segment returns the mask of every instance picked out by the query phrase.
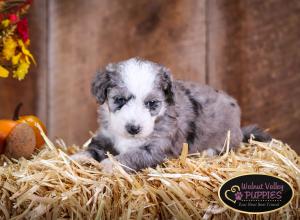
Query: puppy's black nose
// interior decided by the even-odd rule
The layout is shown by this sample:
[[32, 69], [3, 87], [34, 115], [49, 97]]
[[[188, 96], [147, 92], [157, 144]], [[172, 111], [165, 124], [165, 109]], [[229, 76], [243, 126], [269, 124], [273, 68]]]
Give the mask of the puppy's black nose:
[[127, 132], [132, 135], [136, 135], [137, 134], [141, 131], [141, 127], [139, 126], [138, 126], [131, 124], [127, 124], [126, 127]]

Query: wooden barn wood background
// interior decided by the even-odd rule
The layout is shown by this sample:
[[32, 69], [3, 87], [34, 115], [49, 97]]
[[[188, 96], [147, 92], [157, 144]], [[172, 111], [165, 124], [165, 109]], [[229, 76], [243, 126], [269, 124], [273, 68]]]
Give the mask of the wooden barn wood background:
[[0, 117], [11, 117], [15, 105], [20, 101], [25, 103], [23, 114], [38, 114], [46, 123], [51, 137], [61, 137], [69, 144], [82, 144], [89, 136], [89, 131], [93, 131], [97, 128], [96, 115], [96, 102], [90, 94], [90, 82], [95, 71], [107, 63], [124, 59], [134, 56], [139, 56], [162, 63], [171, 68], [176, 78], [192, 80], [208, 84], [224, 90], [238, 99], [242, 109], [242, 124], [257, 123], [264, 128], [268, 128], [275, 137], [283, 140], [300, 150], [300, 7], [300, 0], [264, 0], [152, 0], [126, 1], [120, 0], [91, 0], [87, 1], [75, 0], [35, 0], [29, 16], [32, 50], [39, 64], [32, 70], [25, 81], [19, 82], [8, 79], [0, 79]]

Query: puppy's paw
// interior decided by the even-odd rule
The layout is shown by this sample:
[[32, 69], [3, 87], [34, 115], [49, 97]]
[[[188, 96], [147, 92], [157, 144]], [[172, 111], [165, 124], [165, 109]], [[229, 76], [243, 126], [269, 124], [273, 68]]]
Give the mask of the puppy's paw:
[[209, 148], [205, 150], [204, 149], [204, 154], [210, 157], [212, 157], [218, 155], [218, 150], [213, 148]]
[[70, 156], [71, 159], [76, 161], [80, 163], [83, 163], [91, 161], [93, 159], [90, 153], [86, 151], [81, 151], [83, 152], [79, 152]]
[[108, 158], [106, 159], [105, 159], [100, 163], [102, 167], [102, 171], [108, 174], [112, 174], [113, 173], [114, 165], [112, 161]]

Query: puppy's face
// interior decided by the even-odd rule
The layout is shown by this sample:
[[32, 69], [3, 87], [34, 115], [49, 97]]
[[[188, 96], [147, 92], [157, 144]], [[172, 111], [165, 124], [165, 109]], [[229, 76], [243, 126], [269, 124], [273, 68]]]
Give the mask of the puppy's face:
[[135, 58], [115, 64], [111, 64], [107, 66], [105, 71], [97, 75], [95, 80], [92, 85], [92, 91], [100, 104], [104, 104], [108, 112], [107, 117], [109, 129], [115, 134], [127, 138], [144, 138], [148, 136], [153, 132], [157, 118], [164, 114], [167, 106], [173, 103], [172, 83], [167, 69], [157, 64], [147, 61], [139, 60]]

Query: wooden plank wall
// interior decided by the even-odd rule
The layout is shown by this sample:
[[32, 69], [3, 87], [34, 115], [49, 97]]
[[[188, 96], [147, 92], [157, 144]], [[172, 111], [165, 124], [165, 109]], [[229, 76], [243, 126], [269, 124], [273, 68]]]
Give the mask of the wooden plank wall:
[[300, 49], [300, 1], [294, 0], [270, 0], [266, 1], [254, 0], [234, 0], [230, 1], [222, 0], [208, 0], [208, 60], [209, 84], [225, 90], [237, 98], [242, 108], [242, 120], [243, 124], [257, 123], [264, 128], [268, 128], [273, 136], [297, 147], [300, 153]]
[[23, 102], [24, 105], [21, 111], [25, 114], [29, 114], [35, 111], [36, 101], [37, 96], [36, 92], [36, 81], [37, 77], [32, 73], [26, 80], [24, 84], [20, 82], [12, 79], [4, 79], [0, 78], [0, 118], [12, 119], [13, 113], [15, 108], [18, 103]]
[[242, 118], [243, 124], [256, 123], [270, 130], [273, 135], [295, 146], [300, 150], [300, 99], [296, 96], [300, 96], [300, 49], [300, 2], [296, 0], [270, 0], [266, 1], [252, 0], [185, 0], [124, 1], [120, 0], [87, 1], [73, 0], [40, 0], [35, 2], [30, 14], [32, 49], [36, 55], [38, 63], [25, 81], [21, 83], [11, 80], [0, 80], [0, 97], [0, 117], [9, 117], [19, 99], [26, 103], [25, 113], [35, 112], [48, 124], [50, 138], [61, 137], [69, 144], [82, 144], [89, 136], [89, 131], [96, 130], [96, 104], [90, 93], [90, 81], [96, 70], [107, 63], [124, 59], [134, 56], [139, 56], [162, 63], [171, 68], [176, 78], [187, 79], [209, 84], [226, 91], [238, 99], [243, 111]]
[[60, 136], [69, 143], [81, 143], [88, 139], [88, 131], [96, 129], [96, 108], [95, 101], [90, 94], [90, 82], [97, 69], [110, 62], [117, 61], [135, 56], [139, 56], [166, 64], [172, 69], [177, 77], [196, 80], [204, 83], [205, 53], [205, 0], [194, 1], [189, 4], [183, 1], [163, 0], [147, 1], [149, 0], [131, 1], [116, 0], [112, 1], [108, 0], [100, 1], [96, 0], [84, 1], [78, 0], [66, 1], [54, 0], [49, 2], [50, 21], [49, 26], [49, 90], [49, 111], [48, 119], [51, 136]]

